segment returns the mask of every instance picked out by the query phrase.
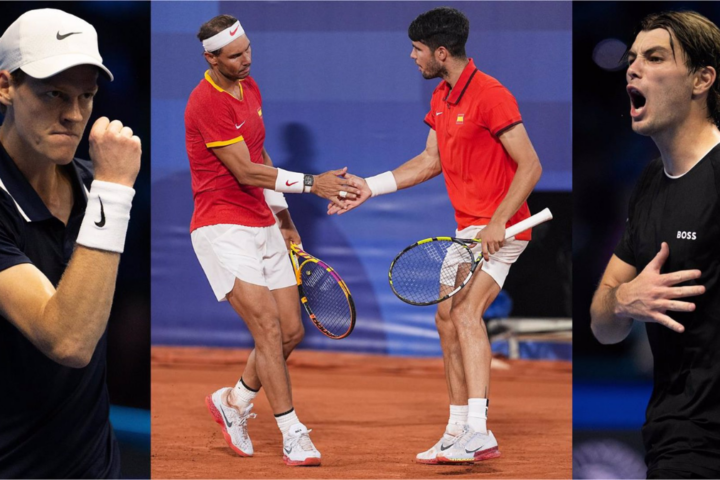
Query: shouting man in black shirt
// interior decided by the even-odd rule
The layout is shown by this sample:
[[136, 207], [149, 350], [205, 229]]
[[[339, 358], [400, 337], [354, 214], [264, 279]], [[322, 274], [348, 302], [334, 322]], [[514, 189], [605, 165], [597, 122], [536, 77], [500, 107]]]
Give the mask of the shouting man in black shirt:
[[620, 342], [628, 335], [634, 321], [645, 322], [654, 361], [654, 389], [648, 405], [643, 433], [649, 478], [720, 478], [720, 145], [720, 87], [717, 76], [720, 65], [720, 29], [698, 13], [686, 11], [652, 14], [642, 21], [633, 44], [627, 53], [628, 67], [626, 76], [633, 130], [654, 140], [661, 154], [660, 158], [650, 163], [643, 173], [631, 198], [626, 229], [605, 271], [591, 306], [592, 329], [598, 341], [607, 344]]
[[0, 111], [4, 116], [0, 131], [0, 478], [107, 478], [120, 476], [119, 450], [109, 420], [109, 403], [106, 385], [106, 332], [120, 256], [123, 250], [134, 191], [132, 187], [140, 169], [141, 144], [130, 128], [102, 116], [94, 123], [89, 134], [91, 163], [73, 158], [91, 114], [100, 74], [113, 79], [98, 53], [97, 32], [89, 23], [57, 9], [30, 10], [15, 21], [0, 38]]

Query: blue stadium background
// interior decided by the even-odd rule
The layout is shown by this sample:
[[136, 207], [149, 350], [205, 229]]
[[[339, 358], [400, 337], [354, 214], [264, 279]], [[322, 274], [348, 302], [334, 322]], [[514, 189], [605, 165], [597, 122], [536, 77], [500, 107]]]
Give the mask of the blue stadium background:
[[[188, 228], [192, 210], [189, 167], [185, 150], [183, 116], [187, 99], [207, 68], [196, 35], [201, 23], [223, 12], [238, 16], [253, 44], [252, 75], [261, 87], [267, 136], [266, 147], [276, 166], [296, 171], [318, 173], [347, 165], [353, 173], [367, 177], [393, 168], [422, 151], [428, 131], [423, 121], [436, 80], [424, 81], [411, 58], [407, 27], [418, 14], [440, 5], [433, 2], [158, 2], [152, 4], [152, 296], [152, 344], [250, 347], [253, 339], [227, 303], [217, 304], [192, 249]], [[531, 210], [552, 207], [557, 220], [535, 230], [535, 238], [507, 285], [508, 292], [494, 308], [496, 315], [507, 315], [514, 304], [515, 315], [570, 317], [569, 233], [571, 174], [571, 4], [566, 2], [465, 2], [452, 4], [468, 15], [472, 27], [466, 51], [480, 69], [502, 81], [517, 98], [528, 132], [544, 165], [544, 175], [531, 201]], [[306, 249], [329, 263], [344, 277], [353, 292], [359, 314], [355, 333], [341, 342], [329, 340], [309, 325], [302, 348], [350, 351], [395, 355], [436, 356], [441, 354], [432, 308], [411, 307], [394, 298], [387, 283], [387, 269], [393, 257], [410, 242], [430, 236], [452, 234], [456, 226], [441, 177], [415, 188], [372, 200], [362, 208], [341, 217], [326, 217], [324, 200], [308, 195], [287, 195], [290, 209]]]

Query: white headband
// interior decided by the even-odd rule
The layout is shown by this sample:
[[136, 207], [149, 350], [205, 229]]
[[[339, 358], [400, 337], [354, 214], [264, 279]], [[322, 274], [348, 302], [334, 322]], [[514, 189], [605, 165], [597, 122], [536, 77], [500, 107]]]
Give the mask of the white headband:
[[239, 21], [236, 22], [236, 23], [202, 42], [204, 48], [206, 52], [213, 52], [219, 50], [241, 36], [245, 33]]

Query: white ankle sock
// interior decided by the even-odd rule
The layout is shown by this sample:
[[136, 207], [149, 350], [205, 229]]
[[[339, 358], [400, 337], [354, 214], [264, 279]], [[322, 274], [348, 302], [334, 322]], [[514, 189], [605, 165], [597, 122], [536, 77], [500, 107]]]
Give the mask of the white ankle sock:
[[247, 407], [257, 395], [258, 391], [252, 390], [246, 386], [241, 378], [237, 383], [233, 390], [233, 398], [236, 402], [235, 406], [241, 410]]
[[470, 398], [468, 401], [468, 417], [467, 424], [477, 432], [487, 434], [487, 428], [486, 424], [487, 420], [488, 404], [488, 400], [484, 398]]
[[292, 409], [288, 412], [275, 417], [277, 424], [283, 435], [284, 440], [289, 430], [292, 426], [296, 424], [301, 423], [298, 418], [294, 409]]
[[468, 405], [450, 405], [450, 415], [446, 429], [446, 433], [453, 435], [458, 435], [462, 432], [462, 428], [467, 424], [468, 412]]

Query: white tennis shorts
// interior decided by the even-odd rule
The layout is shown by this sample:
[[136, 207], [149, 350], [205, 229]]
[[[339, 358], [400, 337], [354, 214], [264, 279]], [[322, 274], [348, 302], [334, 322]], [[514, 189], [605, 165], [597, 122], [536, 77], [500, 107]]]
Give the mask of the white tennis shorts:
[[191, 233], [192, 245], [214, 293], [218, 301], [227, 301], [226, 295], [232, 290], [236, 278], [249, 283], [266, 287], [273, 290], [296, 285], [295, 276], [283, 237], [277, 224], [269, 227], [250, 227], [226, 224], [221, 224], [198, 228]]
[[[494, 254], [490, 255], [489, 261], [483, 261], [480, 269], [492, 277], [501, 288], [502, 288], [511, 266], [516, 261], [527, 246], [529, 242], [522, 240], [516, 240], [514, 236], [504, 242], [504, 246]], [[462, 239], [473, 239], [486, 226], [470, 226], [462, 230], [456, 230], [455, 237]], [[482, 254], [482, 248], [480, 244], [476, 244], [471, 250], [477, 260]], [[442, 280], [441, 283], [450, 286], [454, 286], [454, 282], [448, 277], [444, 277], [448, 280]]]

